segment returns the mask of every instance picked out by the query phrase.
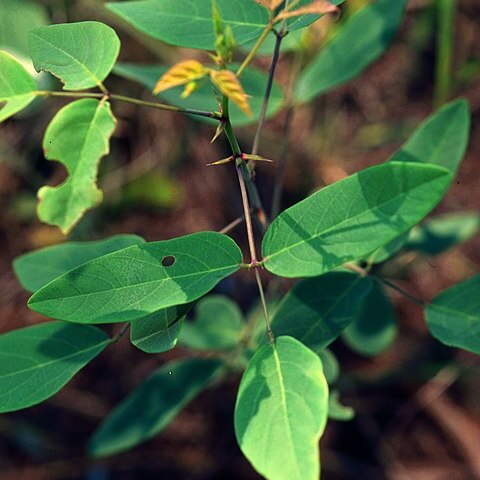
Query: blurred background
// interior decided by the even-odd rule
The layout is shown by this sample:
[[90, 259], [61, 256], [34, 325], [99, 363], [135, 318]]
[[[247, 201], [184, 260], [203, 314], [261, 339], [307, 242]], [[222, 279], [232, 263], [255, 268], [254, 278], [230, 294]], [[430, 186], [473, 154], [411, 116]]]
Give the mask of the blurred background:
[[[391, 260], [375, 267], [402, 287], [427, 301], [441, 290], [480, 271], [480, 123], [480, 0], [411, 0], [401, 31], [385, 54], [356, 79], [293, 111], [282, 205], [284, 209], [313, 190], [369, 166], [385, 161], [408, 137], [419, 123], [450, 98], [466, 97], [473, 112], [473, 128], [469, 149], [453, 187], [432, 216], [469, 212], [470, 227], [451, 242], [432, 248], [413, 248], [402, 251]], [[442, 346], [427, 333], [420, 308], [394, 291], [388, 291], [394, 315], [379, 348], [361, 352], [340, 340], [331, 347], [342, 369], [337, 385], [344, 404], [353, 407], [357, 415], [349, 422], [330, 422], [321, 443], [322, 479], [465, 480], [480, 478], [480, 359], [475, 355]], [[193, 401], [160, 436], [126, 453], [100, 461], [89, 460], [84, 449], [89, 437], [108, 412], [160, 364], [186, 354], [180, 347], [161, 355], [150, 356], [137, 350], [124, 338], [79, 373], [59, 394], [41, 405], [0, 417], [0, 480], [259, 479], [236, 446], [233, 428], [233, 412], [238, 378], [212, 388]], [[220, 230], [243, 213], [235, 174], [230, 165], [206, 168], [206, 164], [230, 155], [223, 137], [212, 145], [213, 127], [173, 113], [142, 109], [134, 105], [114, 104], [114, 111], [119, 121], [109, 156], [102, 161], [99, 184], [106, 194], [102, 206], [88, 213], [69, 239], [94, 240], [118, 233], [135, 233], [149, 240], [161, 240], [202, 230]], [[41, 185], [61, 183], [65, 174], [58, 164], [45, 161], [41, 148], [43, 132], [62, 100], [39, 101], [0, 127], [0, 333], [40, 322], [43, 318], [26, 308], [27, 297], [12, 272], [12, 260], [20, 254], [65, 240], [59, 231], [36, 220], [36, 192]], [[204, 53], [171, 47], [143, 36], [108, 12], [100, 0], [0, 0], [0, 48], [9, 50], [29, 65], [25, 34], [37, 25], [97, 19], [114, 27], [123, 42], [120, 61], [168, 65], [185, 58], [208, 59]], [[346, 0], [341, 20], [321, 19], [302, 38], [304, 59], [312, 57], [348, 17], [369, 0]], [[256, 301], [256, 288], [248, 272], [230, 278], [215, 290], [233, 298], [246, 313]], [[282, 156], [283, 130], [287, 113], [283, 110], [267, 122], [259, 153], [275, 160]], [[257, 181], [265, 206], [270, 210], [277, 166], [258, 164]], [[113, 91], [152, 100], [150, 93], [141, 85], [112, 74], [106, 85]], [[287, 92], [296, 54], [287, 51], [279, 61], [277, 81]], [[241, 145], [251, 146], [256, 128], [249, 126], [237, 128]], [[246, 248], [244, 225], [232, 229], [231, 235]], [[53, 79], [43, 75], [37, 79], [44, 88], [60, 88]], [[269, 57], [259, 57], [255, 65], [267, 71]], [[441, 17], [446, 4], [453, 4], [453, 17]]]

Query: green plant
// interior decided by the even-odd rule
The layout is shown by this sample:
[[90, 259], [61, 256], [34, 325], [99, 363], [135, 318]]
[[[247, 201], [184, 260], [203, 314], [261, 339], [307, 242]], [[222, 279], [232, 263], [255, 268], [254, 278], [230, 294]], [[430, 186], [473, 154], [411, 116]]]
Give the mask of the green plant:
[[[343, 3], [305, 0], [188, 0], [143, 0], [109, 4], [110, 9], [143, 33], [174, 45], [211, 51], [211, 66], [190, 59], [168, 68], [116, 63], [121, 43], [112, 28], [97, 22], [54, 25], [33, 30], [28, 37], [30, 55], [37, 70], [50, 72], [64, 83], [64, 91], [38, 90], [34, 80], [12, 55], [0, 51], [0, 121], [25, 109], [35, 98], [62, 97], [74, 100], [57, 113], [48, 127], [43, 142], [46, 158], [65, 164], [69, 178], [59, 186], [39, 190], [38, 217], [68, 234], [87, 210], [99, 204], [103, 193], [95, 186], [99, 162], [107, 152], [116, 121], [109, 103], [123, 102], [190, 115], [216, 124], [215, 139], [224, 134], [232, 155], [211, 164], [227, 164], [238, 176], [250, 255], [246, 261], [238, 245], [225, 233], [201, 232], [165, 241], [147, 242], [135, 235], [120, 235], [96, 242], [77, 243], [69, 242], [23, 255], [15, 260], [14, 268], [23, 286], [33, 294], [29, 301], [30, 309], [57, 320], [0, 335], [0, 413], [30, 407], [54, 395], [75, 373], [106, 348], [121, 339], [129, 329], [132, 344], [151, 354], [163, 353], [178, 344], [212, 353], [209, 357], [188, 358], [168, 363], [155, 372], [104, 421], [89, 443], [89, 451], [95, 458], [119, 453], [159, 433], [188, 401], [208, 385], [243, 371], [235, 411], [235, 430], [240, 448], [258, 472], [269, 479], [317, 479], [320, 472], [318, 444], [329, 416], [340, 421], [352, 418], [352, 410], [339, 404], [334, 357], [327, 347], [342, 334], [348, 345], [364, 355], [375, 355], [390, 345], [396, 334], [393, 309], [382, 287], [394, 287], [425, 308], [429, 331], [443, 343], [480, 353], [478, 275], [451, 288], [428, 304], [410, 295], [377, 274], [376, 266], [403, 249], [434, 249], [436, 253], [468, 237], [478, 229], [478, 215], [433, 219], [417, 226], [445, 196], [464, 154], [469, 136], [469, 107], [463, 99], [452, 102], [430, 116], [386, 163], [363, 170], [316, 192], [268, 221], [254, 180], [255, 162], [267, 160], [257, 153], [265, 119], [283, 107], [290, 110], [357, 76], [386, 49], [401, 23], [406, 1], [377, 0], [351, 17], [304, 68], [302, 61], [290, 93], [285, 97], [273, 79], [286, 32], [302, 29]], [[256, 282], [266, 328], [259, 330], [255, 313], [245, 321], [239, 308], [227, 297], [206, 295], [222, 280], [241, 269], [250, 271]], [[169, 102], [146, 101], [110, 92], [103, 82], [111, 72], [140, 82]], [[263, 289], [262, 270], [274, 276], [272, 283], [288, 278], [301, 278], [272, 311], [270, 294]], [[258, 126], [252, 153], [242, 150], [233, 128], [254, 121]], [[272, 63], [267, 77], [250, 66], [254, 56], [273, 38]], [[254, 42], [240, 66], [232, 61], [238, 45]], [[93, 324], [125, 323], [112, 338]], [[309, 55], [301, 41], [287, 44], [299, 58]], [[192, 307], [196, 312], [196, 323], [181, 325]], [[277, 198], [283, 182], [279, 180], [275, 194]], [[261, 236], [261, 256], [256, 245]]]

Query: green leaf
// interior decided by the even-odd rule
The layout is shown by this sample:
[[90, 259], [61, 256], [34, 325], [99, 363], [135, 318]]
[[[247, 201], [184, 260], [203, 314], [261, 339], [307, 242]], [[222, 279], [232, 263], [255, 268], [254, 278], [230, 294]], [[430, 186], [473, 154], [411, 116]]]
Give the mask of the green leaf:
[[191, 308], [193, 304], [185, 304], [164, 309], [136, 320], [131, 323], [131, 341], [136, 347], [149, 354], [160, 353], [173, 349], [176, 345], [182, 328], [184, 318]]
[[363, 8], [354, 15], [340, 28], [338, 33], [330, 40], [320, 53], [299, 77], [294, 90], [295, 100], [302, 102], [306, 102], [323, 93], [350, 80], [358, 75], [381, 55], [390, 44], [402, 21], [407, 0], [379, 0]]
[[28, 34], [28, 42], [30, 54], [37, 71], [48, 71], [63, 82], [65, 90], [82, 90], [94, 87], [103, 88], [103, 81], [111, 71], [120, 51], [120, 40], [113, 29], [100, 22], [87, 21], [75, 23], [53, 25], [35, 29]]
[[[211, 0], [149, 0], [108, 3], [107, 7], [137, 29], [154, 38], [177, 46], [209, 50], [214, 50], [215, 37], [214, 32]], [[240, 44], [252, 39], [259, 37], [263, 29], [268, 22], [268, 12], [254, 1], [224, 0], [216, 0], [217, 4], [224, 26], [230, 26], [234, 35], [236, 42]]]
[[[214, 51], [215, 41], [211, 0], [145, 0], [136, 1], [114, 2], [107, 5], [109, 9], [140, 31], [154, 38], [176, 46]], [[259, 37], [269, 21], [268, 11], [253, 0], [216, 0], [217, 5], [224, 27], [230, 27], [238, 46]], [[319, 15], [305, 15], [289, 22], [289, 29], [294, 30], [305, 27], [317, 19]], [[344, 0], [333, 0], [334, 4], [341, 4]], [[307, 0], [302, 0], [301, 4], [307, 3]]]
[[185, 321], [180, 339], [180, 343], [193, 349], [202, 350], [223, 350], [235, 347], [238, 343], [240, 339], [244, 325], [242, 313], [237, 305], [227, 297], [219, 295], [211, 295], [199, 301], [195, 310], [195, 322]]
[[355, 416], [355, 412], [353, 408], [348, 406], [345, 406], [340, 403], [339, 395], [339, 391], [330, 391], [328, 406], [329, 410], [329, 418], [333, 420], [340, 421], [348, 421], [352, 420]]
[[60, 186], [52, 187], [47, 186], [40, 189], [38, 193], [39, 200], [38, 215], [43, 222], [59, 226], [66, 235], [82, 217], [85, 211], [97, 205], [102, 200], [102, 192], [96, 187], [96, 180], [99, 162], [102, 157], [109, 153], [109, 140], [115, 128], [116, 121], [111, 111], [109, 102], [92, 99], [82, 99], [71, 103], [61, 109], [55, 116], [49, 125], [44, 136], [43, 145], [45, 156], [48, 160], [56, 160], [64, 164], [70, 176]]
[[318, 480], [320, 472], [318, 443], [326, 424], [328, 412], [328, 386], [323, 373], [320, 358], [298, 341], [290, 337], [281, 337], [276, 340], [275, 345], [267, 344], [261, 347], [251, 360], [241, 381], [235, 409], [235, 429], [238, 443], [243, 453], [259, 473], [270, 480]]
[[192, 359], [178, 360], [165, 364], [144, 382], [111, 413], [90, 440], [88, 449], [90, 454], [95, 457], [102, 457], [119, 453], [135, 446], [151, 438], [161, 432], [190, 401], [217, 378], [223, 370], [221, 361], [211, 359]]
[[364, 299], [358, 315], [351, 325], [346, 328], [342, 335], [343, 340], [352, 350], [361, 355], [369, 357], [378, 355], [388, 349], [394, 342], [398, 332], [394, 308], [391, 302], [382, 289], [377, 283], [372, 283], [372, 288]]
[[317, 276], [337, 268], [346, 262], [364, 258], [380, 247], [408, 230], [430, 212], [443, 196], [450, 182], [451, 176], [444, 168], [431, 165], [400, 162], [390, 162], [375, 167], [371, 167], [324, 188], [280, 214], [271, 224], [264, 238], [262, 246], [265, 267], [274, 274], [287, 277]]
[[20, 256], [15, 259], [13, 265], [16, 276], [23, 287], [30, 292], [35, 292], [56, 278], [78, 266], [100, 256], [134, 245], [144, 243], [143, 239], [135, 235], [117, 235], [106, 239], [90, 242], [69, 242], [40, 249]]
[[470, 113], [468, 103], [462, 99], [449, 103], [440, 109], [420, 125], [411, 137], [390, 159], [394, 161], [417, 162], [434, 164], [446, 168], [452, 172], [452, 180], [456, 173], [467, 149], [470, 131]]
[[356, 317], [365, 297], [368, 293], [372, 283], [368, 277], [360, 277], [351, 273], [341, 272], [332, 272], [323, 276], [302, 280], [286, 295], [276, 311], [272, 323], [272, 329], [275, 336], [288, 335], [297, 339], [316, 352], [320, 351], [336, 339], [340, 334]]
[[201, 232], [170, 240], [147, 243], [126, 248], [98, 258], [76, 268], [51, 282], [33, 295], [29, 301], [30, 308], [47, 316], [77, 323], [111, 323], [128, 321], [138, 319], [167, 307], [188, 303], [202, 296], [209, 291], [221, 280], [238, 270], [242, 261], [242, 255], [240, 249], [230, 237], [213, 232]]
[[0, 0], [0, 17], [2, 20], [0, 27], [0, 48], [4, 48], [16, 54], [28, 55], [27, 35], [32, 29], [47, 25], [49, 21], [45, 7], [37, 2], [28, 0]]
[[449, 346], [457, 347], [480, 355], [480, 274], [467, 280], [457, 284], [438, 295], [426, 309], [426, 322], [431, 334], [441, 342]]
[[418, 251], [427, 255], [437, 255], [459, 244], [468, 240], [478, 233], [480, 229], [480, 214], [472, 212], [462, 212], [460, 213], [451, 213], [443, 214], [427, 219], [421, 224], [412, 229], [408, 238], [406, 248]]
[[0, 123], [22, 110], [32, 102], [35, 98], [36, 85], [33, 79], [21, 64], [12, 56], [6, 52], [0, 50]]
[[35, 405], [47, 399], [56, 393], [82, 368], [102, 351], [111, 341], [101, 330], [88, 326], [65, 324], [57, 322], [50, 322], [42, 324], [24, 328], [0, 335], [0, 413], [14, 411]]
[[[267, 80], [267, 76], [262, 72], [253, 68], [249, 68], [242, 74], [241, 83], [246, 93], [250, 96], [249, 103], [253, 113], [252, 117], [247, 116], [242, 110], [232, 102], [230, 106], [230, 117], [233, 124], [239, 126], [254, 123], [260, 116]], [[207, 82], [186, 99], [181, 97], [183, 86], [161, 92], [158, 96], [168, 103], [185, 108], [209, 111], [218, 111], [218, 104], [210, 84]], [[122, 77], [142, 84], [151, 92], [157, 81], [168, 69], [158, 65], [141, 65], [130, 63], [117, 63], [114, 69], [114, 73]], [[284, 102], [284, 95], [278, 84], [274, 82], [272, 89], [268, 110], [268, 117], [274, 116], [282, 107]], [[200, 119], [203, 121], [214, 122], [208, 119]]]

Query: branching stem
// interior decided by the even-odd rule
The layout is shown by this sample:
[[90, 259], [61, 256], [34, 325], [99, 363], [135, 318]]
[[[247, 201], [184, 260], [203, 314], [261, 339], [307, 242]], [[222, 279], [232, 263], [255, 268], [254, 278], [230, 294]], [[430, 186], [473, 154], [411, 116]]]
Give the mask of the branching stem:
[[181, 113], [205, 117], [220, 120], [223, 115], [219, 112], [211, 112], [191, 109], [155, 102], [146, 101], [131, 97], [112, 93], [71, 92], [45, 91], [37, 91], [36, 96], [52, 97], [75, 98], [107, 98], [123, 102], [156, 109]]

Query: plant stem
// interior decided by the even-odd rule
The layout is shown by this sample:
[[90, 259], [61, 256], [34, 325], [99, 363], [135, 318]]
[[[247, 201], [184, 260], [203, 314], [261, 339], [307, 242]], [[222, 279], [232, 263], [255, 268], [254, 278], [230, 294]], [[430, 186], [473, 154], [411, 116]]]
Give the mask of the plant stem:
[[258, 39], [254, 46], [242, 63], [236, 73], [237, 77], [240, 77], [244, 71], [250, 64], [253, 60], [257, 53], [259, 49], [265, 40], [267, 36], [273, 28], [273, 24], [270, 22], [264, 29], [261, 35]]
[[437, 18], [438, 24], [437, 31], [436, 64], [434, 96], [434, 107], [438, 108], [448, 101], [450, 95], [452, 83], [452, 63], [454, 43], [455, 7], [456, 0], [437, 0]]
[[268, 338], [271, 344], [275, 344], [275, 338], [273, 332], [271, 328], [271, 323], [268, 311], [267, 303], [266, 302], [264, 290], [259, 271], [257, 266], [255, 269], [255, 275], [259, 292], [265, 320], [266, 326], [266, 330]]
[[128, 331], [130, 327], [130, 323], [128, 322], [124, 324], [118, 333], [111, 338], [111, 343], [115, 343], [119, 341]]
[[36, 96], [52, 97], [75, 98], [102, 98], [106, 97], [110, 99], [132, 104], [166, 111], [170, 111], [221, 120], [222, 116], [220, 112], [211, 112], [191, 109], [155, 102], [146, 101], [135, 98], [117, 94], [111, 93], [69, 92], [47, 91], [37, 91]]
[[261, 230], [264, 232], [266, 230], [268, 219], [264, 210], [262, 204], [257, 188], [249, 173], [248, 168], [245, 162], [242, 158], [242, 152], [232, 128], [229, 116], [229, 107], [228, 98], [223, 96], [222, 107], [223, 120], [225, 123], [225, 127], [224, 132], [230, 145], [233, 154], [236, 159], [236, 166], [241, 169], [241, 170], [252, 206], [253, 212]]
[[[262, 107], [252, 148], [252, 154], [256, 155], [258, 152], [259, 143], [261, 134], [265, 121], [272, 88], [276, 69], [278, 63], [282, 41], [286, 34], [286, 20], [284, 19], [281, 24], [280, 30], [276, 34], [276, 40], [272, 60], [269, 71], [268, 78], [263, 100]], [[285, 0], [284, 9], [288, 9], [289, 0]]]
[[348, 269], [363, 276], [368, 276], [379, 283], [396, 291], [414, 303], [420, 306], [424, 306], [427, 305], [427, 302], [411, 294], [401, 287], [390, 281], [373, 273], [368, 270], [361, 267], [355, 264], [347, 263], [342, 266]]
[[231, 222], [220, 230], [219, 229], [218, 233], [226, 234], [233, 230], [236, 226], [240, 225], [245, 219], [245, 215], [241, 215], [241, 216]]

